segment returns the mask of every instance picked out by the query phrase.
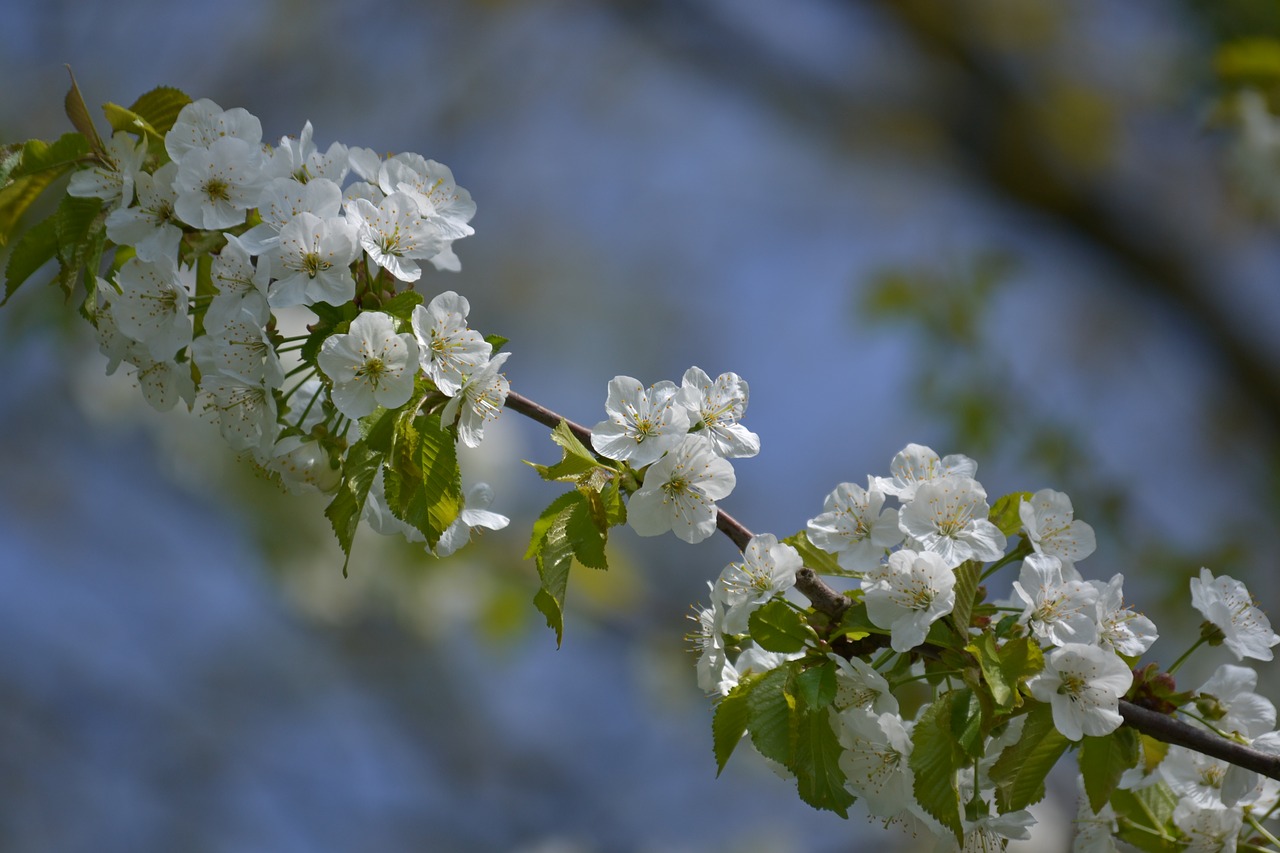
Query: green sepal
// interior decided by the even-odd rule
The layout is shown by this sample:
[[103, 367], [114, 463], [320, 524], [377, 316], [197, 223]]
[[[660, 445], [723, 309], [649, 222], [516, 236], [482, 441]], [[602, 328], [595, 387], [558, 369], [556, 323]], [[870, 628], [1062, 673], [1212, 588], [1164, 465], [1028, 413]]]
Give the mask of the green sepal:
[[748, 622], [748, 628], [754, 642], [764, 650], [786, 654], [797, 652], [805, 648], [808, 641], [816, 638], [815, 633], [802, 616], [783, 600], [774, 598], [751, 613]]
[[997, 526], [1006, 537], [1012, 536], [1021, 530], [1022, 524], [1019, 507], [1023, 500], [1030, 500], [1034, 495], [1029, 492], [1014, 492], [999, 498], [991, 508], [987, 519]]
[[1137, 764], [1140, 756], [1138, 734], [1128, 727], [1121, 727], [1108, 735], [1100, 737], [1083, 737], [1078, 754], [1078, 763], [1091, 808], [1095, 814], [1107, 803], [1117, 788], [1121, 775]]
[[344, 554], [343, 575], [347, 575], [353, 540], [371, 486], [390, 449], [395, 423], [394, 413], [381, 409], [365, 419], [365, 435], [351, 446], [347, 452], [340, 485], [325, 511]]
[[439, 413], [414, 416], [419, 401], [411, 401], [395, 415], [392, 447], [384, 466], [384, 482], [387, 501], [393, 515], [423, 534], [429, 548], [434, 549], [442, 534], [457, 518], [462, 509], [463, 497], [455, 444], [452, 434], [442, 426]]
[[1001, 813], [1023, 809], [1041, 800], [1045, 794], [1044, 780], [1071, 742], [1054, 727], [1050, 704], [1035, 702], [1027, 714], [1020, 737], [1017, 742], [1005, 748], [991, 769], [990, 776], [997, 787], [997, 802]]
[[747, 730], [750, 713], [748, 698], [753, 688], [761, 679], [763, 675], [755, 674], [742, 678], [722, 700], [717, 704], [712, 721], [713, 747], [717, 765], [717, 777], [722, 771]]
[[914, 776], [913, 793], [921, 807], [955, 835], [957, 841], [962, 841], [962, 828], [957, 773], [967, 762], [956, 741], [952, 728], [953, 704], [956, 693], [946, 693], [941, 696], [921, 714], [912, 731], [913, 746], [909, 764]]

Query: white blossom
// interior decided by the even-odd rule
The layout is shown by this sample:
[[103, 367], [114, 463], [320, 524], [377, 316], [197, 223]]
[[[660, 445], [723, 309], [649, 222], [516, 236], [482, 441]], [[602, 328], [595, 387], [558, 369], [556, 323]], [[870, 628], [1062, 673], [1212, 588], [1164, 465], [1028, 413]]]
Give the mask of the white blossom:
[[417, 261], [428, 259], [439, 253], [445, 243], [438, 228], [422, 216], [414, 199], [405, 193], [396, 192], [388, 195], [376, 205], [363, 198], [351, 199], [346, 206], [347, 216], [355, 230], [359, 245], [368, 255], [371, 262], [388, 270], [397, 280], [414, 283], [421, 277], [422, 271]]
[[748, 632], [748, 620], [751, 613], [777, 594], [783, 593], [795, 585], [796, 572], [804, 565], [800, 555], [792, 546], [779, 542], [773, 534], [759, 534], [752, 537], [743, 553], [743, 560], [726, 566], [719, 576], [715, 593], [725, 605], [724, 625], [726, 633], [741, 634]]
[[474, 373], [491, 358], [492, 347], [478, 331], [468, 329], [466, 320], [470, 307], [466, 298], [452, 291], [446, 291], [433, 298], [428, 304], [414, 307], [411, 319], [412, 327], [419, 346], [419, 356], [422, 369], [442, 393], [452, 397], [457, 394], [467, 376]]
[[482, 441], [485, 426], [499, 417], [510, 390], [509, 382], [499, 370], [511, 354], [503, 351], [470, 373], [465, 375], [457, 394], [448, 401], [442, 411], [442, 423], [451, 424], [457, 419], [459, 440], [468, 447], [478, 447]]
[[1180, 848], [1188, 853], [1236, 853], [1238, 836], [1243, 826], [1243, 818], [1240, 810], [1200, 805], [1189, 799], [1183, 799], [1176, 806], [1172, 816], [1174, 824], [1185, 836], [1186, 847]]
[[228, 137], [239, 139], [256, 149], [260, 148], [262, 137], [261, 122], [244, 108], [235, 108], [225, 111], [210, 99], [201, 99], [184, 105], [165, 137], [165, 146], [171, 160], [181, 162], [190, 151], [209, 149], [217, 140]]
[[1097, 638], [1098, 589], [1085, 582], [1077, 580], [1064, 580], [1062, 562], [1056, 557], [1032, 553], [1024, 560], [1018, 581], [1013, 582], [1014, 594], [1025, 606], [1018, 622], [1027, 626], [1037, 639], [1061, 646], [1071, 643], [1094, 643]]
[[986, 492], [975, 479], [959, 476], [950, 476], [937, 480], [919, 483], [915, 489], [913, 498], [899, 512], [899, 528], [923, 549], [938, 553], [949, 567], [953, 568], [970, 559], [989, 561], [1003, 557], [1006, 540], [1004, 534], [988, 518], [990, 510], [986, 500]]
[[823, 513], [808, 521], [808, 537], [815, 546], [835, 555], [840, 566], [849, 571], [869, 571], [881, 563], [887, 550], [902, 542], [904, 535], [900, 529], [897, 508], [882, 509], [886, 497], [875, 485], [874, 478], [869, 477], [867, 490], [853, 483], [841, 483], [825, 498]]
[[912, 747], [910, 733], [906, 722], [895, 713], [874, 714], [862, 708], [854, 707], [839, 713], [837, 731], [839, 740], [844, 749], [837, 760], [851, 791], [860, 798], [873, 816], [894, 819], [916, 801], [913, 791], [913, 775], [909, 763]]
[[308, 211], [302, 211], [282, 228], [270, 257], [276, 280], [270, 288], [269, 297], [272, 306], [307, 305], [319, 302], [340, 306], [354, 298], [356, 286], [349, 266], [359, 253], [350, 227], [342, 217], [322, 218]]
[[936, 553], [918, 552], [903, 549], [890, 555], [886, 570], [873, 581], [864, 578], [861, 583], [868, 615], [872, 623], [891, 632], [890, 645], [894, 651], [905, 652], [923, 643], [931, 624], [951, 612], [955, 604], [955, 574]]
[[136, 177], [141, 173], [147, 144], [126, 131], [116, 131], [105, 145], [105, 160], [87, 169], [72, 173], [67, 189], [68, 195], [76, 197], [93, 197], [105, 200], [107, 209], [112, 210], [127, 207], [133, 203]]
[[956, 454], [941, 458], [929, 447], [912, 443], [908, 445], [893, 458], [890, 465], [890, 478], [876, 478], [879, 489], [888, 495], [894, 496], [904, 503], [911, 501], [914, 497], [916, 489], [920, 484], [932, 482], [945, 477], [954, 476], [973, 478], [976, 474], [977, 463], [965, 455]]
[[177, 172], [177, 164], [171, 161], [150, 174], [141, 171], [136, 175], [134, 184], [138, 202], [136, 206], [119, 208], [111, 211], [105, 222], [107, 236], [114, 243], [133, 247], [138, 258], [144, 261], [155, 261], [163, 257], [176, 263], [182, 235], [174, 208], [177, 192], [173, 185]]
[[1124, 606], [1122, 589], [1123, 574], [1115, 574], [1107, 584], [1093, 579], [1088, 582], [1098, 593], [1095, 617], [1100, 645], [1113, 649], [1116, 653], [1129, 657], [1141, 656], [1150, 648], [1158, 637], [1156, 627], [1151, 619]]
[[196, 228], [213, 230], [230, 228], [244, 223], [248, 210], [256, 205], [262, 189], [262, 174], [263, 156], [261, 150], [240, 139], [226, 137], [217, 140], [207, 149], [191, 149], [180, 162], [174, 184], [177, 194], [173, 209], [179, 219]]
[[1271, 648], [1280, 642], [1265, 613], [1254, 605], [1254, 600], [1243, 583], [1224, 575], [1215, 579], [1209, 569], [1202, 567], [1199, 578], [1191, 578], [1190, 583], [1193, 606], [1208, 620], [1223, 632], [1225, 645], [1240, 659], [1251, 658], [1268, 661], [1273, 659]]
[[442, 533], [435, 547], [435, 553], [441, 557], [449, 556], [468, 543], [474, 528], [497, 530], [505, 528], [509, 524], [510, 518], [489, 510], [494, 498], [494, 492], [487, 483], [477, 483], [468, 490], [464, 497], [463, 506], [457, 518]]
[[599, 422], [591, 429], [591, 442], [594, 449], [607, 458], [628, 462], [638, 468], [654, 462], [666, 452], [682, 443], [689, 429], [688, 410], [677, 403], [678, 388], [670, 381], [661, 381], [646, 389], [638, 380], [628, 376], [617, 376], [609, 382], [606, 403], [607, 420]]
[[1050, 704], [1054, 725], [1068, 740], [1079, 741], [1084, 735], [1099, 736], [1109, 734], [1124, 722], [1118, 711], [1119, 700], [1131, 686], [1133, 676], [1129, 667], [1112, 652], [1092, 645], [1069, 643], [1054, 650], [1046, 657], [1045, 668], [1028, 680], [1027, 686], [1037, 700]]
[[371, 413], [378, 407], [396, 408], [408, 401], [411, 395], [418, 362], [417, 344], [411, 334], [396, 332], [395, 320], [384, 312], [368, 311], [359, 315], [351, 322], [348, 333], [332, 335], [322, 344], [317, 363], [320, 369], [332, 382], [331, 400], [341, 413], [356, 420]]
[[702, 432], [712, 440], [718, 454], [730, 458], [756, 456], [760, 448], [759, 437], [738, 422], [744, 414], [749, 398], [749, 385], [735, 373], [722, 373], [713, 381], [706, 372], [697, 367], [690, 367], [684, 375], [677, 400], [688, 410], [691, 428]]
[[716, 501], [728, 496], [737, 481], [730, 462], [714, 453], [710, 440], [692, 433], [685, 436], [678, 445], [646, 471], [643, 486], [631, 496], [628, 506], [628, 524], [641, 536], [655, 536], [671, 530], [684, 541], [695, 544], [711, 536], [716, 528]]
[[111, 300], [112, 316], [119, 330], [131, 339], [146, 345], [152, 358], [158, 361], [168, 360], [192, 341], [193, 325], [188, 312], [189, 296], [175, 263], [165, 257], [149, 263], [133, 257], [123, 265], [116, 275], [116, 283], [121, 292]]

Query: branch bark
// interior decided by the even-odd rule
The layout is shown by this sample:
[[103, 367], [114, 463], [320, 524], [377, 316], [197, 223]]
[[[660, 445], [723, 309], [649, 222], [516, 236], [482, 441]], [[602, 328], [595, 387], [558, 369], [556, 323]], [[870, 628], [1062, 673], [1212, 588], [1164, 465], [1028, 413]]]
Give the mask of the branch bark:
[[[1125, 725], [1160, 741], [1185, 747], [1280, 781], [1280, 756], [1264, 753], [1193, 726], [1175, 718], [1122, 700], [1119, 709]], [[809, 567], [797, 571], [796, 588], [808, 598], [815, 609], [838, 621], [852, 602], [842, 593], [830, 586]], [[506, 400], [506, 407], [553, 429], [562, 421], [587, 447], [591, 447], [590, 430], [563, 417], [524, 396], [511, 391]], [[724, 511], [718, 509], [717, 526], [741, 552], [754, 535], [748, 528]]]

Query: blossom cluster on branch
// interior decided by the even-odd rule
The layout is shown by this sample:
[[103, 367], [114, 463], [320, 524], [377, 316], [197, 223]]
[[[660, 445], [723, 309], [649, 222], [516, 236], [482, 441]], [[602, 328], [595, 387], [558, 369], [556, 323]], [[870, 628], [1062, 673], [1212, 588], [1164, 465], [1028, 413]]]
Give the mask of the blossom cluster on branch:
[[[73, 79], [66, 106], [76, 133], [0, 147], [0, 243], [35, 199], [69, 175], [56, 211], [16, 240], [5, 270], [5, 300], [52, 261], [57, 283], [95, 327], [109, 374], [125, 364], [152, 407], [200, 406], [230, 445], [288, 488], [330, 495], [326, 514], [348, 559], [357, 525], [416, 541], [440, 557], [466, 545], [474, 530], [506, 527], [485, 483], [463, 490], [457, 445], [476, 448], [504, 406], [546, 424], [562, 458], [534, 468], [544, 480], [568, 485], [534, 521], [528, 551], [540, 578], [534, 603], [561, 641], [571, 566], [606, 568], [608, 532], [618, 526], [697, 543], [723, 530], [742, 551], [709, 585], [710, 603], [694, 615], [697, 683], [715, 698], [713, 749], [720, 770], [744, 741], [794, 781], [805, 802], [843, 815], [858, 798], [873, 816], [937, 837], [942, 848], [993, 849], [1028, 835], [1050, 769], [1070, 754], [1080, 769], [1077, 850], [1113, 850], [1116, 838], [1151, 852], [1280, 847], [1266, 824], [1280, 806], [1280, 743], [1274, 705], [1257, 693], [1255, 671], [1226, 663], [1200, 688], [1179, 691], [1172, 677], [1194, 648], [1224, 645], [1239, 659], [1270, 660], [1280, 640], [1241, 582], [1203, 569], [1190, 583], [1193, 606], [1206, 618], [1200, 635], [1167, 671], [1139, 662], [1157, 640], [1156, 626], [1124, 602], [1122, 576], [1087, 580], [1076, 567], [1096, 549], [1093, 532], [1060, 491], [1018, 492], [990, 502], [972, 459], [908, 444], [882, 475], [836, 485], [804, 530], [787, 537], [750, 533], [717, 506], [736, 486], [732, 460], [757, 455], [761, 440], [743, 425], [750, 389], [739, 375], [688, 368], [678, 384], [616, 376], [605, 389], [605, 418], [588, 430], [511, 391], [504, 373], [506, 339], [470, 329], [468, 300], [452, 290], [427, 287], [427, 272], [460, 269], [452, 243], [471, 235], [475, 205], [446, 166], [413, 153], [388, 156], [336, 143], [321, 151], [310, 127], [267, 146], [257, 117], [162, 87], [129, 106], [105, 105], [111, 137], [100, 137]], [[984, 582], [1005, 566], [1018, 569], [1009, 600], [990, 600]]]

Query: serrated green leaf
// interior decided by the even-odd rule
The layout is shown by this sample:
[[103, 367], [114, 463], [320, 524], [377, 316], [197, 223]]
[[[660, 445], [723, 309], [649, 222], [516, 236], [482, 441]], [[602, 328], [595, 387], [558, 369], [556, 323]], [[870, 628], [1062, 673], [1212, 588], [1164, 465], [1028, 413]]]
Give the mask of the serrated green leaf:
[[1013, 690], [1013, 700], [1015, 708], [1022, 704], [1022, 697], [1017, 685], [1044, 669], [1044, 655], [1038, 644], [1025, 637], [1019, 637], [1007, 641], [1000, 649], [1000, 667], [1003, 673], [1004, 680]]
[[874, 633], [888, 635], [888, 631], [873, 624], [870, 620], [864, 603], [859, 601], [846, 608], [842, 615], [840, 624], [837, 629], [833, 632], [832, 637], [846, 636], [853, 640], [860, 639]]
[[811, 710], [826, 709], [834, 701], [838, 687], [835, 661], [825, 657], [818, 665], [807, 667], [797, 674], [795, 681], [797, 696], [806, 708]]
[[955, 604], [950, 615], [957, 629], [963, 634], [967, 635], [982, 570], [982, 563], [971, 560], [963, 563], [954, 570], [955, 580]]
[[525, 559], [533, 559], [542, 547], [541, 543], [551, 526], [561, 514], [569, 510], [573, 505], [582, 500], [581, 494], [576, 490], [572, 490], [559, 496], [546, 507], [535, 521], [533, 525], [530, 543], [525, 554]]
[[7, 183], [0, 185], [0, 246], [5, 245], [13, 235], [17, 222], [26, 211], [53, 182], [76, 165], [88, 152], [88, 145], [79, 133], [65, 134], [51, 145], [41, 140], [28, 140], [22, 147], [21, 161], [10, 169]]
[[364, 436], [349, 447], [344, 464], [340, 486], [325, 511], [345, 556], [343, 567], [344, 578], [347, 573], [353, 540], [370, 487], [389, 450], [395, 419], [391, 412], [383, 411], [371, 416]]
[[791, 670], [790, 665], [783, 665], [767, 672], [750, 692], [747, 700], [749, 713], [748, 728], [753, 744], [762, 755], [789, 767], [793, 764], [792, 739], [792, 725], [795, 706], [793, 697], [786, 692]]
[[951, 731], [956, 743], [968, 758], [973, 759], [980, 757], [983, 752], [983, 740], [981, 702], [971, 689], [966, 688], [953, 692], [950, 704], [950, 723]]
[[561, 644], [563, 633], [563, 616], [568, 577], [573, 558], [572, 544], [565, 529], [569, 513], [565, 510], [555, 516], [539, 541], [535, 556], [535, 561], [539, 575], [541, 587], [534, 600], [535, 605], [545, 616], [548, 624], [556, 633], [558, 648]]
[[384, 481], [387, 500], [393, 515], [421, 532], [433, 550], [441, 535], [457, 518], [462, 508], [463, 498], [455, 445], [452, 435], [441, 425], [439, 413], [411, 417], [406, 414], [396, 417], [392, 450], [384, 465]]
[[856, 800], [845, 786], [847, 780], [837, 761], [842, 749], [830, 722], [830, 713], [825, 708], [798, 715], [792, 769], [796, 775], [800, 798], [813, 807], [832, 811], [846, 819], [848, 807]]
[[1109, 735], [1101, 737], [1085, 736], [1081, 743], [1078, 756], [1078, 763], [1090, 805], [1095, 814], [1106, 804], [1116, 789], [1122, 773], [1135, 766], [1139, 759], [1138, 734], [1132, 729], [1122, 726]]
[[58, 247], [57, 255], [60, 265], [58, 279], [68, 299], [93, 249], [94, 232], [102, 228], [105, 217], [102, 200], [97, 198], [77, 198], [69, 195], [63, 197], [54, 216]]
[[8, 143], [0, 146], [0, 189], [7, 185], [13, 173], [21, 163], [24, 143]]
[[54, 258], [57, 253], [58, 244], [55, 218], [51, 216], [45, 219], [27, 231], [14, 247], [5, 269], [5, 296], [0, 302], [0, 307], [16, 292], [21, 285], [43, 266]]
[[82, 260], [84, 296], [79, 309], [81, 315], [96, 327], [98, 304], [97, 296], [98, 276], [106, 240], [105, 223], [105, 214], [96, 220], [83, 244]]
[[380, 310], [403, 321], [407, 321], [411, 319], [414, 308], [422, 304], [424, 300], [422, 295], [412, 290], [405, 290], [381, 305]]
[[620, 485], [617, 478], [611, 478], [600, 491], [602, 505], [604, 509], [606, 521], [610, 527], [624, 525], [627, 519], [625, 503], [622, 499]]
[[1015, 535], [1023, 527], [1019, 511], [1019, 507], [1023, 500], [1029, 500], [1034, 496], [1029, 492], [1014, 492], [1006, 495], [998, 499], [992, 507], [989, 514], [989, 520], [999, 528], [1006, 537]]
[[787, 654], [799, 651], [805, 648], [807, 641], [814, 637], [813, 630], [799, 613], [781, 599], [773, 599], [751, 613], [748, 622], [748, 629], [754, 641], [764, 650]]
[[1013, 707], [1015, 689], [1013, 684], [1009, 683], [1001, 663], [1001, 659], [994, 636], [989, 633], [984, 633], [979, 640], [965, 648], [978, 660], [984, 681], [996, 705], [1003, 709], [1009, 709]]
[[592, 510], [590, 501], [585, 494], [584, 499], [573, 506], [567, 519], [566, 532], [572, 544], [574, 557], [583, 565], [595, 569], [602, 570], [607, 569], [606, 547], [607, 539], [607, 528], [601, 527]]
[[1054, 727], [1050, 705], [1036, 702], [1027, 714], [1020, 739], [1005, 749], [992, 767], [990, 777], [997, 786], [997, 801], [1001, 812], [1023, 809], [1041, 800], [1045, 793], [1044, 779], [1071, 742]]
[[91, 150], [100, 156], [105, 156], [106, 152], [102, 141], [94, 124], [71, 69], [67, 65], [67, 69], [71, 82], [70, 87], [64, 100], [65, 111], [71, 123], [86, 139]]
[[134, 113], [141, 117], [159, 134], [164, 135], [171, 129], [183, 107], [192, 102], [191, 98], [179, 89], [172, 87], [156, 87], [141, 96], [128, 108]]
[[812, 544], [805, 531], [800, 531], [784, 539], [783, 543], [788, 544], [795, 548], [800, 555], [805, 566], [822, 575], [846, 575], [851, 574], [840, 567], [836, 557]]
[[484, 340], [490, 344], [492, 348], [492, 354], [496, 354], [509, 342], [509, 338], [494, 334], [484, 335]]
[[717, 776], [722, 772], [730, 757], [746, 732], [750, 713], [748, 702], [748, 698], [752, 689], [760, 680], [760, 676], [749, 676], [742, 680], [717, 704], [712, 723], [714, 752], [717, 763]]
[[962, 830], [957, 772], [966, 763], [962, 754], [957, 748], [951, 728], [952, 692], [942, 695], [919, 716], [912, 733], [913, 746], [909, 764], [914, 775], [913, 792], [921, 807], [961, 840]]

